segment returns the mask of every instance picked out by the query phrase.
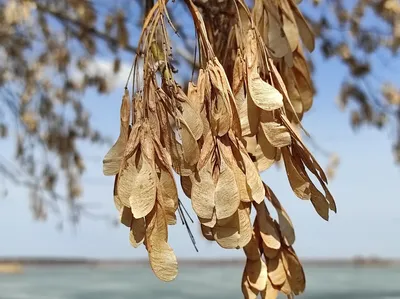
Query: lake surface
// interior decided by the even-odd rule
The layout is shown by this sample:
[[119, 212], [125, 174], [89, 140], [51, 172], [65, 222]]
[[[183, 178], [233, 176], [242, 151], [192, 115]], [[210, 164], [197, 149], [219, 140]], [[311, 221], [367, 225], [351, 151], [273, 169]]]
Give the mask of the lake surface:
[[[238, 266], [214, 268], [210, 267], [205, 268], [187, 267], [181, 266], [179, 275], [176, 281], [169, 283], [164, 283], [157, 280], [148, 267], [128, 267], [108, 268], [102, 267], [92, 268], [91, 267], [66, 267], [26, 268], [24, 275], [0, 275], [0, 299], [7, 299], [160, 299], [229, 299], [242, 298], [240, 287], [242, 268]], [[389, 268], [340, 266], [331, 268], [306, 266], [307, 286], [306, 293], [296, 298], [313, 299], [391, 299], [400, 298], [400, 268]]]

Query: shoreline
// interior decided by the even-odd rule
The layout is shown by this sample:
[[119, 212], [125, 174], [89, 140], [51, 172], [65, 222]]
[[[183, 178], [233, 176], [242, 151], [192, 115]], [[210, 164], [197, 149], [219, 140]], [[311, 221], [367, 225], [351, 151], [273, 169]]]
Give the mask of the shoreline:
[[[19, 264], [25, 267], [26, 266], [80, 266], [108, 267], [125, 266], [148, 266], [148, 259], [101, 259], [75, 258], [55, 258], [18, 257], [5, 257], [0, 259], [0, 266], [2, 265]], [[304, 258], [300, 260], [304, 266], [324, 267], [347, 266], [386, 266], [384, 267], [400, 266], [400, 259], [361, 258], [338, 259], [320, 259]], [[236, 258], [234, 259], [179, 259], [179, 264], [182, 266], [210, 267], [217, 266], [229, 266], [244, 265], [245, 260]]]

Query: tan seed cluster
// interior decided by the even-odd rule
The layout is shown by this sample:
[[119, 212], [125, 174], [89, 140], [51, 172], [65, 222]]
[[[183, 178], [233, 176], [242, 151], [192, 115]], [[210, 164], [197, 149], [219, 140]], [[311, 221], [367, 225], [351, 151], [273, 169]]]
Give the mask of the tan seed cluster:
[[[293, 248], [295, 237], [293, 225], [288, 215], [269, 187], [262, 181], [259, 173], [266, 170], [277, 161], [283, 161], [291, 188], [299, 198], [310, 201], [320, 216], [328, 221], [329, 210], [336, 211], [335, 202], [327, 187], [327, 179], [323, 170], [302, 141], [299, 131], [302, 115], [312, 107], [313, 88], [307, 64], [302, 51], [303, 45], [312, 52], [315, 38], [293, 0], [256, 0], [252, 10], [241, 0], [231, 1], [237, 17], [232, 19], [232, 30], [224, 56], [220, 57], [200, 10], [192, 1], [186, 0], [198, 37], [200, 57], [197, 81], [189, 82], [187, 93], [174, 81], [171, 66], [171, 54], [166, 26], [170, 22], [164, 1], [158, 1], [145, 20], [139, 46], [144, 64], [143, 74], [138, 75], [139, 69], [135, 67], [133, 98], [126, 90], [122, 100], [120, 136], [104, 159], [104, 175], [115, 175], [114, 202], [120, 214], [121, 222], [130, 229], [130, 243], [135, 247], [145, 243], [152, 269], [161, 280], [172, 281], [178, 273], [177, 259], [168, 243], [168, 225], [175, 225], [180, 203], [173, 173], [178, 173], [184, 193], [191, 201], [193, 210], [197, 215], [203, 236], [227, 249], [244, 249], [247, 259], [243, 275], [242, 289], [246, 298], [256, 298], [260, 293], [263, 298], [276, 298], [279, 291], [290, 297], [302, 293], [305, 288], [305, 276], [300, 262]], [[278, 222], [271, 217], [266, 202], [270, 203], [277, 212]], [[314, 176], [321, 186], [323, 194], [315, 185], [309, 175]], [[253, 225], [251, 214], [252, 208], [256, 213]]]

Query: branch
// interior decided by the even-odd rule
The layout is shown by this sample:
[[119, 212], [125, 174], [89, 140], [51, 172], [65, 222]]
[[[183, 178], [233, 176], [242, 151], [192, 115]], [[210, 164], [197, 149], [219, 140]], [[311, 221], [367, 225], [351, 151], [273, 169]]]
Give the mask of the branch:
[[[66, 14], [60, 11], [56, 11], [52, 9], [48, 6], [38, 3], [36, 3], [36, 8], [43, 13], [47, 13], [60, 20], [60, 21], [68, 23], [79, 27], [98, 38], [103, 40], [111, 44], [120, 44], [117, 39], [103, 32], [92, 26], [88, 26], [88, 25], [76, 19], [72, 18]], [[127, 51], [132, 53], [137, 54], [137, 48], [131, 45], [127, 44], [128, 45], [121, 45], [121, 48]]]

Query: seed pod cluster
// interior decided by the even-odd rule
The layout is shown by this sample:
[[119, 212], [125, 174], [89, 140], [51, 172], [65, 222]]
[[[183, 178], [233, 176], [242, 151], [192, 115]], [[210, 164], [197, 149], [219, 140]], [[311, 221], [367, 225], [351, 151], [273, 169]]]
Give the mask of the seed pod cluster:
[[315, 45], [314, 36], [310, 27], [293, 0], [283, 0], [279, 1], [271, 0], [255, 0], [253, 12], [253, 17], [266, 45], [268, 46], [270, 55], [274, 62], [285, 84], [291, 103], [285, 102], [286, 113], [291, 121], [298, 122], [302, 119], [303, 115], [311, 108], [313, 100], [314, 90], [310, 75], [309, 68], [304, 56], [302, 45], [310, 52], [314, 51]]
[[[213, 23], [205, 23], [202, 10], [190, 0], [185, 1], [193, 20], [198, 39], [200, 57], [197, 79], [190, 82], [186, 93], [173, 78], [172, 55], [165, 23], [173, 27], [166, 8], [166, 0], [156, 2], [145, 20], [138, 47], [140, 52], [135, 61], [132, 99], [126, 89], [122, 100], [120, 122], [120, 136], [104, 158], [104, 175], [115, 175], [114, 200], [122, 224], [130, 228], [129, 239], [134, 248], [144, 243], [147, 249], [151, 266], [156, 276], [165, 281], [174, 280], [178, 271], [177, 259], [168, 243], [168, 225], [176, 224], [176, 212], [181, 212], [174, 172], [178, 175], [184, 193], [190, 200], [204, 237], [227, 249], [244, 249], [247, 259], [243, 277], [242, 289], [246, 298], [256, 298], [260, 293], [263, 298], [276, 298], [279, 291], [289, 296], [301, 294], [305, 287], [304, 273], [293, 248], [295, 237], [293, 225], [288, 215], [269, 187], [261, 180], [260, 173], [278, 161], [283, 161], [290, 186], [299, 198], [310, 201], [319, 215], [328, 221], [329, 210], [336, 211], [335, 202], [327, 187], [327, 179], [322, 169], [303, 142], [299, 133], [302, 116], [312, 105], [312, 82], [302, 50], [303, 44], [309, 51], [315, 47], [312, 33], [293, 0], [256, 0], [252, 10], [241, 0], [230, 1], [233, 14], [231, 32], [224, 51], [214, 35]], [[271, 217], [266, 202], [277, 210], [278, 222]], [[324, 193], [316, 187], [309, 175], [314, 176], [321, 185]], [[137, 59], [143, 59], [143, 70], [137, 67]], [[251, 209], [255, 209], [255, 220], [251, 216]]]
[[289, 217], [272, 191], [267, 185], [264, 185], [266, 198], [277, 211], [279, 223], [272, 218], [265, 204], [256, 206], [257, 214], [254, 224], [252, 237], [249, 243], [243, 248], [247, 259], [242, 278], [242, 292], [246, 298], [258, 298], [258, 294], [263, 298], [273, 299], [277, 298], [279, 292], [284, 293], [290, 298], [303, 292], [306, 284], [304, 272], [301, 264], [292, 246], [295, 240], [295, 237], [293, 225]]
[[127, 90], [122, 100], [121, 111], [121, 133], [117, 141], [105, 157], [103, 172], [107, 175], [115, 175], [114, 194], [114, 203], [120, 214], [120, 222], [130, 229], [129, 240], [133, 247], [137, 247], [144, 242], [149, 254], [150, 263], [156, 275], [161, 279], [166, 281], [174, 279], [177, 274], [177, 260], [171, 248], [168, 244], [168, 234], [167, 225], [172, 225], [176, 223], [176, 212], [178, 208], [178, 196], [170, 160], [166, 151], [160, 141], [155, 124], [141, 114], [143, 101], [138, 95], [135, 99], [135, 123], [129, 127], [130, 117], [130, 100]]

